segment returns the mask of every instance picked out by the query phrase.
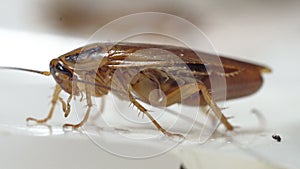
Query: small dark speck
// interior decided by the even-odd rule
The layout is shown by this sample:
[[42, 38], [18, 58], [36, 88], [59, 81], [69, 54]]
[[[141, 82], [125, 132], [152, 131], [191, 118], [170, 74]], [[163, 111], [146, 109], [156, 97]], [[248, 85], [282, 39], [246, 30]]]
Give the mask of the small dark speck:
[[280, 135], [276, 134], [274, 134], [273, 133], [272, 138], [278, 142], [281, 142], [281, 138]]
[[187, 168], [183, 165], [185, 164], [180, 164], [180, 168], [178, 169], [185, 169]]

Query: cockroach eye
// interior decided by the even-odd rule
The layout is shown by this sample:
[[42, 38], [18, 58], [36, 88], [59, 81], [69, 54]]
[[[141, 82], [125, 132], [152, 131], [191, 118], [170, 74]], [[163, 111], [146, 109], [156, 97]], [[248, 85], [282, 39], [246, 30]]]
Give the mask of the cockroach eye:
[[72, 73], [67, 69], [59, 62], [58, 62], [56, 66], [56, 68], [59, 72], [64, 74], [70, 77], [72, 77]]
[[63, 71], [65, 70], [63, 66], [59, 63], [58, 63], [56, 67], [58, 70]]

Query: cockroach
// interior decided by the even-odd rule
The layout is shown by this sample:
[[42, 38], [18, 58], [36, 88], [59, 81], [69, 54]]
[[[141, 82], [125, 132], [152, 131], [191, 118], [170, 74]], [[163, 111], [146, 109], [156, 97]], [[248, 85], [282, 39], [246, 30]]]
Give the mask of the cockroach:
[[[83, 96], [86, 98], [87, 108], [83, 120], [77, 124], [64, 124], [64, 127], [71, 127], [76, 129], [82, 126], [87, 120], [93, 104], [91, 97], [100, 97], [112, 92], [123, 99], [126, 94], [128, 100], [153, 122], [157, 129], [167, 136], [180, 135], [171, 133], [166, 130], [149, 114], [147, 109], [140, 103], [152, 104], [154, 99], [155, 104], [159, 105], [161, 94], [152, 95], [152, 100], [148, 99], [153, 90], [158, 89], [165, 94], [164, 103], [166, 107], [177, 103], [191, 106], [208, 105], [215, 115], [226, 128], [228, 130], [235, 129], [221, 111], [211, 93], [212, 88], [209, 78], [212, 74], [226, 79], [226, 90], [227, 96], [223, 99], [233, 99], [249, 95], [257, 91], [261, 86], [263, 81], [261, 74], [265, 72], [271, 72], [270, 69], [264, 66], [210, 54], [181, 47], [164, 45], [135, 43], [122, 43], [97, 43], [83, 46], [54, 59], [50, 63], [50, 71], [40, 71], [28, 69], [9, 67], [0, 67], [3, 69], [12, 69], [33, 72], [48, 76], [52, 75], [57, 83], [53, 95], [51, 108], [47, 116], [43, 119], [38, 119], [30, 117], [25, 120], [30, 121], [34, 121], [37, 123], [46, 123], [52, 116], [57, 102], [61, 101], [66, 118], [70, 112], [70, 101], [77, 96]], [[180, 61], [171, 59], [167, 56], [154, 50], [142, 53], [137, 51], [148, 49], [159, 49], [172, 54], [177, 57]], [[202, 61], [217, 57], [220, 58], [221, 63], [207, 62]], [[59, 96], [62, 91], [66, 92], [69, 96], [66, 102]], [[191, 73], [196, 82], [196, 87], [187, 76], [188, 73]], [[210, 70], [205, 69], [208, 66], [212, 66]], [[194, 98], [197, 97], [201, 97], [200, 101]], [[171, 71], [173, 75], [167, 74]], [[177, 84], [179, 80], [181, 85]], [[120, 72], [116, 75], [116, 71]]]
[[281, 138], [280, 135], [276, 134], [274, 134], [273, 133], [272, 138], [278, 142], [281, 142]]

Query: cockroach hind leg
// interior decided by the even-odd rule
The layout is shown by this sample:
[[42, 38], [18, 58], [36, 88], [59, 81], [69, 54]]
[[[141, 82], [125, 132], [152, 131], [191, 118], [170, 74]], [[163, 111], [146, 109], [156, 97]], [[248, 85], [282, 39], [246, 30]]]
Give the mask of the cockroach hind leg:
[[200, 106], [201, 111], [206, 114], [208, 114], [211, 109], [207, 106]]
[[220, 110], [225, 110], [229, 108], [230, 107], [220, 107]]
[[201, 83], [200, 84], [199, 82], [198, 87], [202, 94], [204, 98], [204, 99], [206, 102], [210, 107], [213, 111], [218, 119], [220, 119], [220, 120], [222, 123], [227, 129], [227, 130], [232, 131], [234, 129], [232, 125], [230, 124], [228, 120], [223, 114], [221, 111], [221, 110], [214, 101], [208, 91], [205, 85]]
[[132, 95], [130, 91], [129, 92], [129, 98], [132, 104], [137, 107], [140, 111], [148, 117], [157, 128], [160, 131], [165, 135], [169, 137], [178, 137], [182, 139], [186, 139], [185, 138], [182, 134], [172, 133], [169, 132], [162, 127], [151, 115], [147, 110], [146, 108], [145, 108], [138, 102], [137, 101], [133, 95]]
[[228, 119], [226, 120], [232, 119], [236, 118], [234, 117], [236, 116], [230, 116], [226, 117]]
[[220, 117], [220, 120], [224, 125], [228, 131], [233, 131], [235, 127], [227, 120], [231, 118], [229, 118], [225, 117], [222, 113], [221, 119]]

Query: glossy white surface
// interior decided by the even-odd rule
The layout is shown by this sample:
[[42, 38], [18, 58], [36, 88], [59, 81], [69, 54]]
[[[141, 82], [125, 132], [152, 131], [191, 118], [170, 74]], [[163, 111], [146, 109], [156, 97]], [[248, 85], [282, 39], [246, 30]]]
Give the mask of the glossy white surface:
[[[241, 166], [245, 168], [276, 168], [277, 165], [289, 168], [299, 168], [300, 144], [299, 128], [300, 114], [297, 109], [300, 91], [298, 86], [300, 85], [299, 73], [300, 37], [299, 30], [300, 26], [297, 22], [299, 7], [298, 2], [290, 2], [285, 5], [278, 2], [273, 5], [246, 2], [238, 4], [234, 1], [224, 6], [219, 4], [207, 3], [207, 8], [201, 10], [201, 16], [210, 19], [196, 20], [200, 14], [195, 14], [195, 22], [207, 35], [220, 53], [235, 56], [239, 58], [265, 64], [272, 67], [273, 73], [264, 75], [265, 83], [259, 92], [249, 97], [232, 101], [225, 103], [229, 108], [225, 110], [226, 116], [235, 115], [232, 123], [241, 126], [240, 132], [223, 135], [217, 135], [204, 144], [197, 144], [194, 139], [189, 139], [180, 146], [165, 154], [148, 159], [133, 160], [120, 157], [108, 153], [91, 141], [86, 135], [75, 132], [63, 132], [60, 127], [64, 123], [70, 121], [76, 121], [76, 115], [64, 120], [59, 106], [54, 118], [49, 124], [52, 126], [52, 134], [46, 126], [26, 126], [25, 120], [27, 116], [42, 117], [47, 114], [54, 81], [50, 78], [32, 74], [9, 71], [0, 71], [1, 82], [0, 87], [0, 168], [59, 168], [172, 168], [179, 168], [180, 163], [184, 162], [187, 168], [214, 168], [219, 167], [226, 168], [237, 168]], [[46, 70], [51, 59], [84, 44], [89, 31], [83, 31], [84, 35], [75, 37], [76, 31], [66, 36], [64, 31], [49, 26], [56, 18], [44, 24], [38, 19], [41, 15], [34, 15], [37, 11], [20, 8], [21, 12], [11, 16], [9, 10], [2, 10], [6, 15], [1, 15], [3, 21], [0, 28], [1, 66], [15, 66]], [[174, 140], [159, 136], [144, 143], [128, 142], [122, 142], [114, 127], [103, 129], [101, 136], [97, 137], [105, 143], [123, 152], [130, 152], [134, 149], [139, 150], [137, 153], [152, 152], [162, 152], [169, 143], [174, 144]], [[130, 133], [122, 132], [127, 136], [131, 134], [141, 136], [145, 131], [158, 134], [150, 123], [148, 128], [139, 130], [131, 127], [125, 128], [134, 130]], [[255, 115], [251, 114], [252, 109], [258, 110], [265, 120], [265, 125], [261, 126], [260, 122]], [[283, 140], [279, 143], [273, 140], [271, 136], [276, 133], [280, 134]], [[28, 15], [29, 19], [21, 22], [11, 17]], [[8, 5], [14, 7], [17, 3], [13, 1]], [[113, 119], [117, 127], [124, 127]], [[265, 129], [259, 132], [255, 129]], [[194, 2], [186, 6], [193, 6]], [[204, 20], [206, 24], [200, 25]]]

